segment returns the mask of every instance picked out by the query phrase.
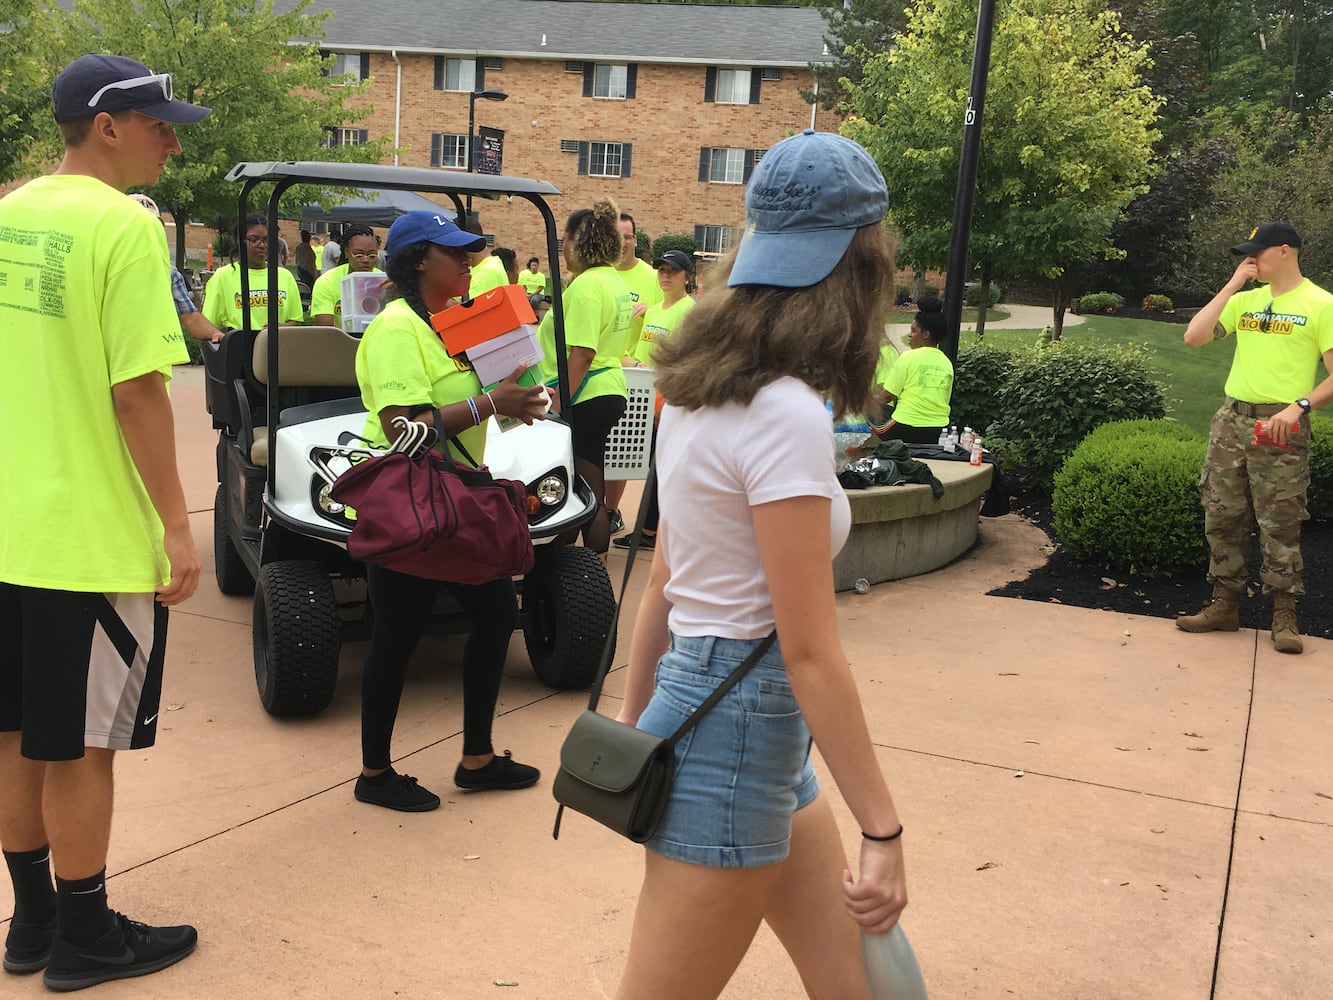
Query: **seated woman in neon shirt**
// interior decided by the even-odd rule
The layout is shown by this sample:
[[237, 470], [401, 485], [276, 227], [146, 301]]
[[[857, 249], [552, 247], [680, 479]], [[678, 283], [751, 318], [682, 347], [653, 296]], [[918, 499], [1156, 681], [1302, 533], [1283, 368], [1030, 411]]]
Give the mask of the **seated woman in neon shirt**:
[[883, 359], [876, 373], [876, 398], [885, 404], [886, 415], [879, 421], [871, 420], [871, 429], [883, 440], [901, 440], [909, 443], [932, 444], [937, 442], [941, 429], [948, 425], [954, 373], [952, 362], [937, 346], [944, 340], [947, 330], [941, 302], [935, 298], [921, 299], [909, 333], [909, 350], [897, 356]]

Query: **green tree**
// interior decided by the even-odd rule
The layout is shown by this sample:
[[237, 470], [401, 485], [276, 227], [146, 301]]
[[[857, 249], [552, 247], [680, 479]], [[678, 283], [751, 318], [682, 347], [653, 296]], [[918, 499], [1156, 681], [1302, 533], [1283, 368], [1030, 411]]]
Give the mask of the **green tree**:
[[[1159, 101], [1140, 81], [1148, 60], [1144, 47], [1121, 33], [1117, 16], [1100, 0], [1012, 0], [997, 11], [970, 247], [987, 292], [991, 276], [1043, 276], [1052, 282], [1053, 336], [1058, 339], [1071, 290], [1066, 271], [1081, 260], [1120, 253], [1108, 237], [1127, 205], [1144, 190], [1153, 168], [1154, 118]], [[958, 126], [964, 119], [975, 25], [974, 8], [957, 2], [931, 4], [919, 0], [908, 10], [908, 25], [894, 49], [868, 58], [864, 83], [851, 94], [853, 116], [842, 129], [874, 154], [888, 182], [890, 218], [903, 232], [901, 257], [915, 266], [940, 269], [946, 262], [959, 160]]]
[[825, 110], [840, 107], [848, 98], [851, 91], [863, 82], [865, 61], [872, 54], [888, 50], [907, 22], [901, 0], [817, 0], [813, 5], [818, 6], [828, 26], [828, 32], [824, 38], [828, 51], [828, 61], [812, 64], [811, 70], [817, 84], [817, 91], [800, 91], [812, 104], [816, 99]]
[[[201, 122], [178, 130], [183, 152], [174, 158], [150, 193], [177, 221], [177, 263], [183, 266], [185, 221], [194, 218], [225, 224], [235, 218], [238, 186], [225, 180], [226, 173], [240, 161], [327, 160], [377, 162], [384, 153], [387, 139], [360, 145], [327, 145], [335, 130], [363, 120], [373, 108], [351, 106], [349, 101], [362, 87], [356, 78], [329, 76], [332, 60], [322, 57], [316, 41], [330, 12], [310, 13], [311, 0], [299, 0], [292, 9], [279, 12], [271, 0], [160, 0], [149, 6], [132, 0], [75, 0], [68, 13], [51, 6], [51, 45], [56, 66], [86, 51], [111, 51], [137, 58], [156, 71], [171, 72], [177, 97], [212, 107], [213, 113]], [[293, 191], [283, 204], [291, 208], [309, 200], [337, 201], [330, 192], [305, 189]]]
[[0, 41], [0, 183], [6, 183], [32, 170], [23, 163], [27, 153], [40, 131], [45, 109], [49, 106], [49, 83], [44, 69], [33, 48], [36, 0], [0, 0]]

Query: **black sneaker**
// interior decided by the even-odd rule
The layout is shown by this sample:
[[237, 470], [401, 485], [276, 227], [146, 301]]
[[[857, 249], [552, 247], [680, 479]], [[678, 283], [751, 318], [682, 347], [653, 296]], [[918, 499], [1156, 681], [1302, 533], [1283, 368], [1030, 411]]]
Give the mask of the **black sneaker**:
[[3, 967], [8, 972], [19, 974], [35, 973], [45, 968], [49, 960], [56, 931], [56, 919], [54, 916], [44, 924], [28, 923], [15, 920], [11, 921], [5, 944]]
[[150, 927], [112, 911], [113, 924], [105, 933], [89, 945], [80, 947], [57, 934], [44, 976], [45, 987], [55, 991], [75, 991], [117, 979], [136, 977], [162, 970], [188, 956], [197, 945], [197, 931], [191, 926]]
[[540, 778], [540, 770], [514, 761], [510, 750], [505, 750], [503, 756], [497, 755], [486, 765], [478, 769], [467, 769], [460, 763], [455, 772], [454, 781], [459, 788], [468, 791], [503, 789], [507, 790], [527, 788], [535, 784]]
[[617, 510], [612, 510], [608, 509], [608, 515], [611, 535], [615, 535], [625, 530], [625, 525], [621, 513]]
[[[613, 539], [613, 543], [617, 548], [630, 549], [632, 545], [633, 533]], [[655, 534], [644, 533], [640, 542], [640, 549], [645, 549], [650, 550], [655, 549]]]
[[354, 789], [354, 796], [359, 801], [405, 812], [425, 812], [438, 808], [441, 802], [438, 796], [419, 785], [416, 778], [408, 775], [389, 772], [388, 780], [378, 782], [359, 776]]

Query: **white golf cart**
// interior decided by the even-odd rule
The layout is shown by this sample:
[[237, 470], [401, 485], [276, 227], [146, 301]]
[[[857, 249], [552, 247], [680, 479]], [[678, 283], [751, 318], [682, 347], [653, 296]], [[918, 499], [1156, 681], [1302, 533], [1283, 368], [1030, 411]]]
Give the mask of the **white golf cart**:
[[[220, 590], [230, 595], [253, 593], [253, 669], [264, 709], [281, 716], [323, 711], [334, 697], [342, 635], [366, 634], [364, 565], [349, 557], [345, 544], [353, 523], [329, 494], [326, 473], [347, 469], [366, 419], [353, 369], [358, 338], [333, 327], [279, 326], [277, 299], [272, 296], [265, 329], [249, 330], [249, 309], [242, 309], [246, 328], [228, 332], [219, 345], [205, 350], [207, 404], [218, 432], [213, 566]], [[570, 544], [598, 507], [589, 487], [574, 471], [571, 430], [565, 419], [556, 417], [503, 433], [490, 421], [485, 460], [495, 476], [522, 481], [533, 499], [529, 522], [537, 552], [533, 570], [518, 583], [525, 645], [538, 678], [554, 688], [580, 687], [592, 682], [616, 604], [606, 569], [592, 551]], [[313, 162], [239, 163], [227, 178], [241, 184], [237, 218], [245, 218], [251, 192], [259, 185], [271, 186], [266, 204], [269, 234], [277, 237], [279, 198], [294, 184], [425, 192], [446, 195], [463, 218], [462, 196], [504, 196], [526, 200], [539, 211], [545, 223], [552, 280], [562, 413], [570, 413], [555, 219], [544, 198], [560, 191], [543, 181], [388, 166]], [[452, 602], [442, 601], [435, 619], [445, 631], [466, 631], [466, 621]], [[245, 242], [240, 243], [242, 301], [249, 301]], [[276, 287], [277, 255], [268, 256], [269, 287]]]

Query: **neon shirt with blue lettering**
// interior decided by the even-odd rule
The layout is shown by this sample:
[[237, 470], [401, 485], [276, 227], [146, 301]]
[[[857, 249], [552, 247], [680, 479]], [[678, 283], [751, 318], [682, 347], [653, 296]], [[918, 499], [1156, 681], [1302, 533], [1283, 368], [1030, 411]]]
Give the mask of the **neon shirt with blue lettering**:
[[[570, 386], [571, 402], [581, 402], [607, 395], [628, 396], [622, 365], [622, 355], [631, 316], [631, 297], [618, 271], [610, 266], [598, 266], [584, 271], [572, 280], [562, 296], [567, 350], [577, 347], [592, 349], [595, 353], [583, 386]], [[554, 333], [554, 309], [544, 316], [539, 328], [539, 339], [544, 355], [541, 367], [546, 385], [555, 385], [558, 377]]]
[[948, 424], [954, 372], [952, 364], [946, 355], [936, 347], [926, 346], [907, 350], [900, 355], [882, 385], [898, 399], [893, 411], [893, 421], [911, 427], [938, 427]]
[[643, 329], [632, 356], [642, 364], [650, 367], [654, 366], [653, 352], [658, 341], [665, 338], [676, 329], [685, 315], [693, 307], [695, 299], [686, 295], [669, 307], [657, 304], [650, 307], [644, 317]]
[[[362, 435], [380, 447], [389, 446], [378, 414], [387, 407], [410, 407], [429, 402], [438, 408], [482, 394], [482, 386], [474, 371], [463, 362], [450, 357], [437, 333], [420, 317], [404, 299], [394, 299], [372, 321], [363, 335], [356, 354], [355, 370], [363, 404], [369, 412]], [[485, 420], [478, 426], [470, 427], [456, 435], [471, 456], [479, 463], [483, 462], [486, 437]]]
[[146, 593], [169, 582], [170, 566], [162, 545], [163, 528], [130, 455], [115, 411], [112, 387], [157, 371], [169, 380], [172, 366], [188, 360], [172, 296], [169, 259], [159, 220], [102, 181], [82, 174], [38, 177], [0, 200], [0, 422], [6, 429], [5, 471], [0, 477], [0, 582], [36, 588], [85, 592]]
[[[641, 259], [636, 258], [635, 265], [631, 268], [617, 271], [630, 293], [632, 305], [644, 302], [648, 307], [663, 302], [663, 293], [658, 282], [655, 269]], [[641, 336], [646, 316], [633, 317], [621, 355], [633, 355]]]
[[1224, 391], [1231, 398], [1252, 403], [1290, 403], [1305, 396], [1314, 388], [1320, 355], [1333, 349], [1333, 295], [1306, 278], [1300, 285], [1283, 295], [1274, 297], [1266, 286], [1232, 295], [1218, 319], [1227, 334], [1235, 333], [1237, 339], [1235, 353]]
[[[309, 313], [312, 318], [319, 315], [331, 314], [334, 318], [334, 324], [342, 329], [342, 297], [341, 290], [342, 280], [350, 270], [350, 264], [342, 264], [317, 278], [312, 288]], [[378, 268], [372, 268], [371, 273], [381, 273]]]
[[[242, 328], [240, 263], [232, 263], [221, 268], [208, 280], [202, 312], [207, 319], [221, 330]], [[289, 270], [280, 267], [278, 271], [279, 323], [301, 324], [305, 318], [296, 281]], [[256, 331], [268, 324], [268, 272], [266, 267], [248, 270], [251, 328]]]
[[469, 287], [469, 296], [474, 298], [494, 288], [509, 284], [509, 278], [502, 261], [492, 253], [471, 269], [471, 281]]

